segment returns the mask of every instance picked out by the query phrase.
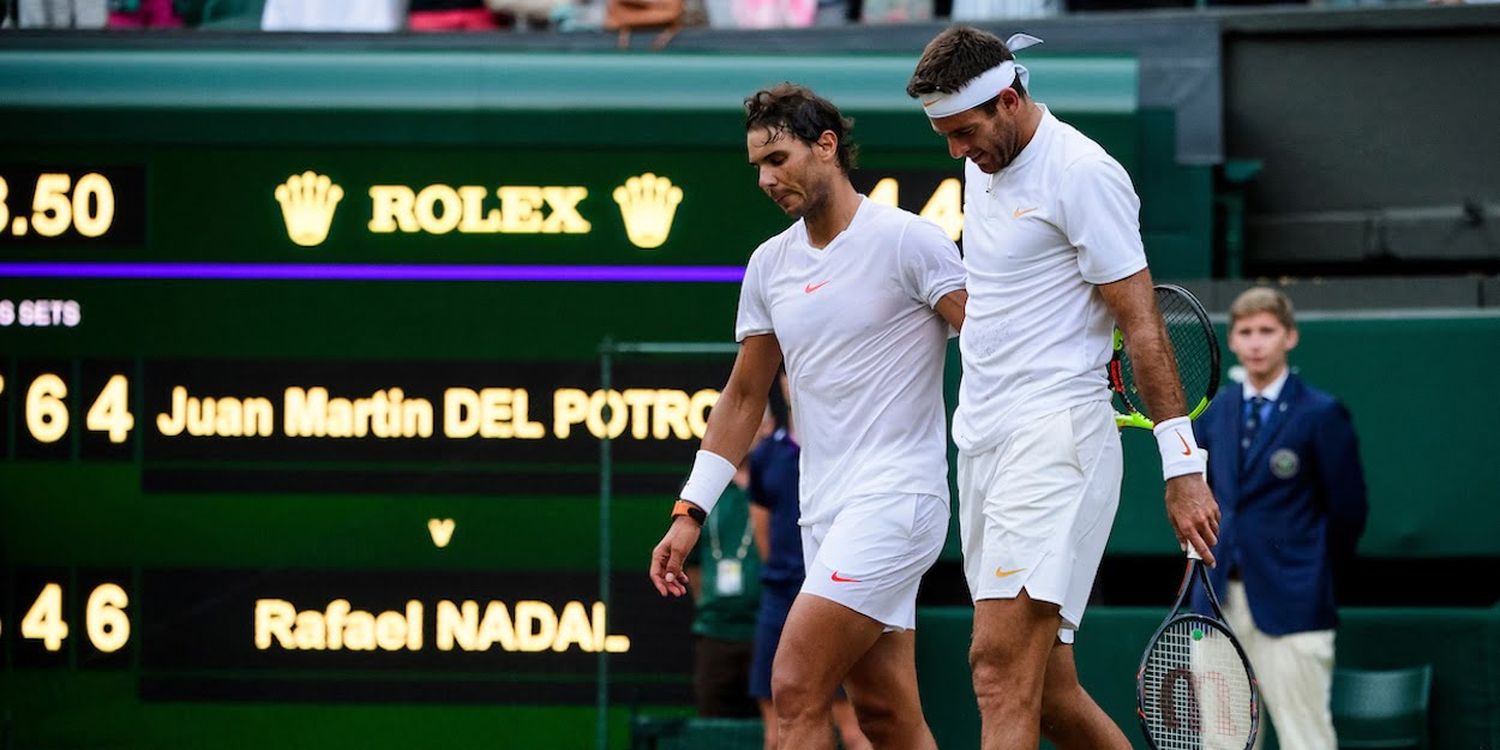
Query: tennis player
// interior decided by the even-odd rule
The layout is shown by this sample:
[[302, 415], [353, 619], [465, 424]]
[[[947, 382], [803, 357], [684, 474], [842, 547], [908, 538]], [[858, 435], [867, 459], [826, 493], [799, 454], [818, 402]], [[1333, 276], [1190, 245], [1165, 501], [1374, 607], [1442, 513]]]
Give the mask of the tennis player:
[[[1122, 472], [1121, 448], [1104, 372], [1112, 352], [1112, 328], [1118, 322], [1151, 414], [1172, 415], [1155, 426], [1163, 460], [1167, 513], [1180, 543], [1191, 544], [1210, 562], [1219, 512], [1204, 480], [1204, 456], [1195, 443], [1165, 328], [1157, 309], [1138, 224], [1139, 201], [1125, 172], [1099, 145], [1056, 117], [1027, 93], [1028, 74], [1001, 39], [971, 27], [944, 30], [926, 47], [906, 90], [921, 102], [934, 130], [946, 138], [951, 157], [965, 159], [965, 261], [970, 295], [961, 350], [964, 373], [953, 428], [958, 454], [959, 513], [966, 577], [976, 606], [971, 658], [985, 749], [1036, 748], [1043, 733], [1060, 748], [1130, 748], [1125, 736], [1078, 684], [1072, 646], [1117, 510]], [[1041, 40], [1019, 34], [1010, 41], [1020, 49]]]
[[914, 657], [915, 598], [920, 577], [935, 562], [946, 535], [949, 514], [942, 375], [949, 329], [961, 327], [966, 296], [961, 256], [942, 228], [907, 212], [875, 203], [856, 192], [848, 177], [855, 149], [849, 139], [851, 124], [834, 105], [800, 85], [784, 84], [752, 94], [745, 102], [748, 157], [763, 190], [796, 223], [761, 245], [748, 261], [735, 330], [742, 348], [710, 421], [668, 532], [652, 553], [650, 578], [662, 596], [686, 593], [681, 561], [700, 536], [700, 524], [748, 449], [784, 355], [802, 441], [800, 503], [806, 579], [792, 605], [773, 664], [772, 688], [780, 748], [833, 749], [829, 710], [837, 685], [844, 684], [865, 732], [875, 747], [936, 748], [918, 699]]

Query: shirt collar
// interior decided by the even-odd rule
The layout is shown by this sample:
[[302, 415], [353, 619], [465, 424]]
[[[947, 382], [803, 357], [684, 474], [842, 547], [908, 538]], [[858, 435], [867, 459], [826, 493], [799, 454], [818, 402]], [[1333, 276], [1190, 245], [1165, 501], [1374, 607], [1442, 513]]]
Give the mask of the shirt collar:
[[1280, 375], [1269, 384], [1265, 389], [1258, 391], [1247, 380], [1244, 384], [1244, 392], [1243, 397], [1247, 401], [1258, 395], [1269, 401], [1277, 401], [1290, 373], [1290, 367], [1284, 367]]
[[1045, 144], [1050, 138], [1057, 124], [1056, 118], [1045, 104], [1037, 103], [1041, 116], [1038, 126], [1031, 139], [1008, 165], [996, 174], [1011, 172], [1017, 168], [1025, 165], [1036, 158], [1037, 154], [1046, 148]]

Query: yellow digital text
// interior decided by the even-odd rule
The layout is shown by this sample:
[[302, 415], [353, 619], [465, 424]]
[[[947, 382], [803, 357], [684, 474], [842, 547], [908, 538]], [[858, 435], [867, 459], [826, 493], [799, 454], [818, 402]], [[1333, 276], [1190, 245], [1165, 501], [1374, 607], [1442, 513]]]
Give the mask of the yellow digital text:
[[590, 232], [591, 224], [578, 212], [578, 204], [588, 196], [587, 188], [580, 186], [501, 186], [491, 191], [489, 187], [470, 185], [456, 187], [433, 183], [418, 190], [404, 185], [376, 185], [369, 188], [372, 210], [368, 228], [371, 233], [424, 233], [440, 235], [456, 231], [467, 234], [582, 234]]
[[[409, 395], [402, 387], [389, 387], [352, 397], [337, 394], [320, 385], [286, 387], [280, 395], [201, 395], [180, 384], [171, 386], [167, 410], [156, 413], [155, 428], [164, 437], [266, 438], [278, 434], [292, 438], [377, 439], [420, 439], [438, 436], [449, 439], [514, 440], [569, 439], [581, 433], [598, 439], [627, 437], [643, 441], [689, 441], [703, 438], [709, 413], [720, 395], [716, 389], [631, 388], [622, 390], [558, 388], [551, 391], [549, 420], [546, 394], [540, 394], [540, 410], [529, 389], [506, 387], [446, 387], [439, 402]], [[64, 384], [57, 378], [32, 385], [27, 415], [34, 432], [56, 441], [67, 431]], [[122, 442], [130, 427], [125, 379], [120, 378], [109, 401], [102, 396], [90, 413], [91, 429], [106, 430]]]
[[[623, 653], [630, 649], [628, 636], [608, 633], [606, 605], [600, 602], [567, 601], [559, 611], [550, 603], [534, 600], [518, 600], [510, 607], [504, 601], [441, 600], [435, 606], [433, 646], [440, 651], [486, 652], [495, 649], [506, 652], [529, 653], [577, 651]], [[420, 600], [409, 600], [403, 609], [378, 612], [357, 609], [346, 599], [335, 599], [320, 609], [298, 609], [292, 602], [277, 598], [257, 599], [254, 610], [254, 644], [257, 650], [315, 651], [332, 650], [371, 651], [422, 651], [428, 645], [424, 639], [426, 606]]]

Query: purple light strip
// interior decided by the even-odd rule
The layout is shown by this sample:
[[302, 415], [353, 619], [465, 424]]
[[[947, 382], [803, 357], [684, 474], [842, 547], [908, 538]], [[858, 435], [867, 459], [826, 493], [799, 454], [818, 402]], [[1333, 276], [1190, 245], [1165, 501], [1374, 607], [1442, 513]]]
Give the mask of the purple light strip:
[[383, 265], [315, 264], [50, 262], [2, 262], [0, 266], [0, 277], [30, 278], [284, 280], [391, 281], [487, 281], [736, 283], [742, 280], [745, 269], [735, 266], [570, 266], [548, 265]]

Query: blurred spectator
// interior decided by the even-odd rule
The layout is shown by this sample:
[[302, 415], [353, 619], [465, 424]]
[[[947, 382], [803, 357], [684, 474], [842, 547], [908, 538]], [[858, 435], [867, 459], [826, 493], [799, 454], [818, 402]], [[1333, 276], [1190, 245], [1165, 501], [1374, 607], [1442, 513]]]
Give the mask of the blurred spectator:
[[177, 14], [173, 0], [110, 0], [110, 10], [108, 24], [111, 28], [177, 28], [183, 26], [183, 19]]
[[[860, 15], [862, 22], [868, 24], [892, 24], [926, 22], [931, 21], [938, 11], [933, 0], [861, 0]], [[943, 11], [951, 14], [951, 1]]]
[[561, 11], [572, 5], [571, 0], [485, 0], [486, 6], [490, 11], [503, 17], [513, 19], [513, 28], [517, 30], [525, 30], [529, 28], [543, 28], [554, 23]]
[[845, 25], [851, 21], [850, 9], [848, 0], [818, 0], [816, 11], [813, 21], [814, 25], [820, 27], [835, 27]]
[[731, 0], [732, 15], [740, 28], [762, 29], [769, 28], [798, 28], [811, 26], [819, 11], [818, 0]]
[[[695, 546], [684, 567], [697, 606], [692, 628], [695, 639], [694, 694], [697, 713], [702, 717], [753, 718], [760, 714], [749, 692], [751, 659], [756, 626], [756, 613], [760, 597], [760, 556], [755, 553], [755, 541], [746, 492], [750, 479], [748, 457], [703, 524], [703, 542]], [[769, 432], [770, 425], [767, 419], [757, 440]]]
[[404, 0], [266, 0], [262, 18], [262, 29], [266, 31], [334, 32], [390, 32], [402, 29], [406, 4]]
[[[1203, 0], [1202, 4], [1197, 0], [1131, 0], [1125, 3], [1118, 0], [1067, 0], [1066, 11], [1124, 11], [1148, 9], [1164, 9], [1171, 8], [1190, 9], [1204, 7], [1255, 6], [1260, 5], [1308, 5], [1310, 0]], [[1323, 0], [1323, 5], [1352, 5], [1358, 2], [1370, 3], [1372, 0]], [[1392, 4], [1403, 0], [1373, 0], [1375, 3], [1388, 2]]]
[[12, 0], [8, 3], [0, 3], [0, 7], [7, 11], [0, 20], [0, 26], [6, 27], [17, 26], [21, 28], [98, 29], [105, 27], [108, 19], [108, 0]]
[[[1061, 0], [953, 0], [952, 21], [977, 21], [993, 19], [1015, 19], [1034, 18], [1055, 15], [1061, 11]], [[1129, 3], [1117, 3], [1116, 6], [1128, 6]]]
[[427, 32], [496, 30], [500, 27], [491, 11], [486, 7], [483, 0], [410, 0], [410, 10], [407, 21], [410, 30]]

